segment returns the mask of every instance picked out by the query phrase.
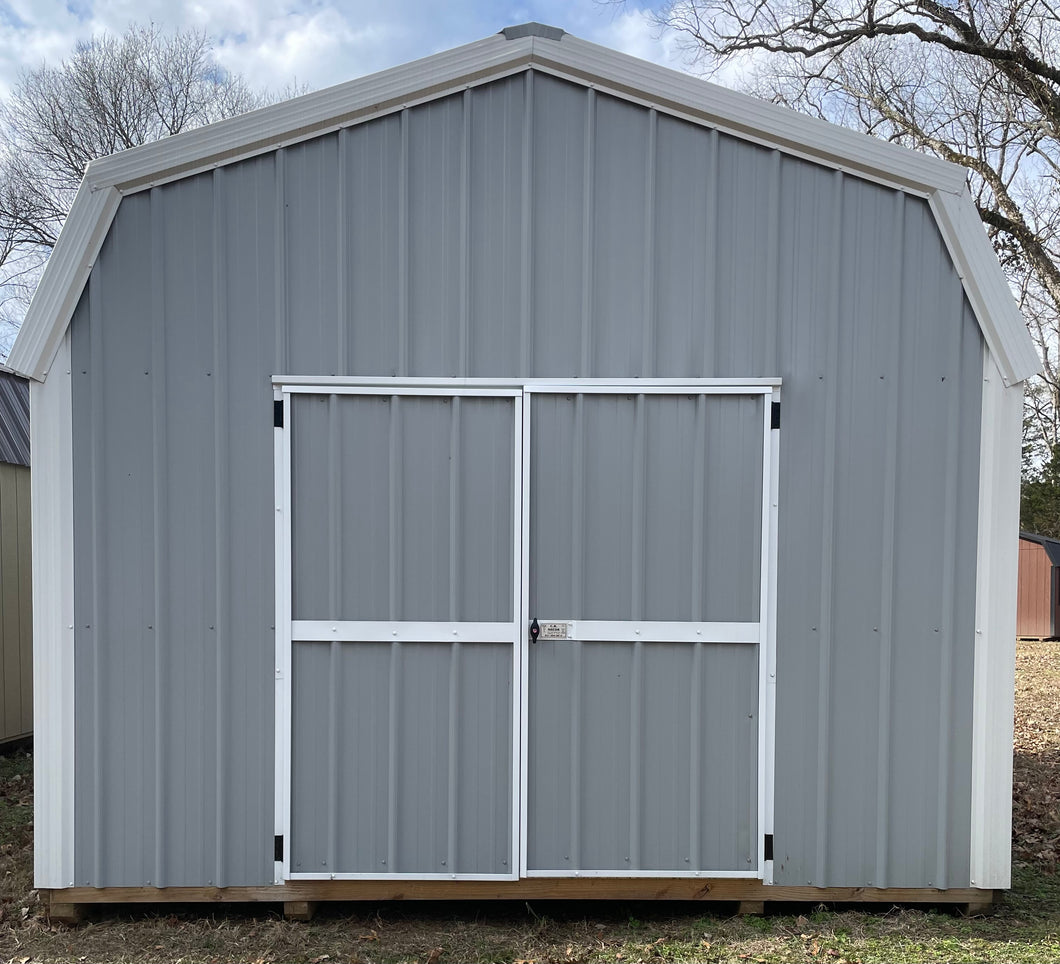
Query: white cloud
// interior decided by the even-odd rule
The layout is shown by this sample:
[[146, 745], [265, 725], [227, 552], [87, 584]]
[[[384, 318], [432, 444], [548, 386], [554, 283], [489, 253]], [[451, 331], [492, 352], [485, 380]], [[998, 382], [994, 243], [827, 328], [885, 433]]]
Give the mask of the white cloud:
[[100, 33], [121, 33], [132, 23], [154, 22], [166, 29], [203, 29], [213, 38], [218, 62], [245, 77], [253, 85], [280, 89], [296, 81], [314, 88], [324, 87], [486, 36], [508, 25], [535, 20], [559, 26], [580, 37], [681, 70], [688, 61], [673, 33], [661, 30], [651, 19], [650, 9], [634, 1], [619, 6], [590, 0], [463, 0], [441, 5], [434, 0], [221, 0], [0, 0], [0, 96], [9, 93], [20, 68], [56, 62], [70, 54], [76, 41]]

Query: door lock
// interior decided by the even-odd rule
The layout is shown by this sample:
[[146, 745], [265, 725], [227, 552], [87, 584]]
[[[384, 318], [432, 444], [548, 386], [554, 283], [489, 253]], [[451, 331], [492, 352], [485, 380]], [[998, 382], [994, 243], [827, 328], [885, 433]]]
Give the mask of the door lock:
[[540, 634], [540, 626], [536, 617], [531, 622], [529, 630], [531, 642], [535, 644]]

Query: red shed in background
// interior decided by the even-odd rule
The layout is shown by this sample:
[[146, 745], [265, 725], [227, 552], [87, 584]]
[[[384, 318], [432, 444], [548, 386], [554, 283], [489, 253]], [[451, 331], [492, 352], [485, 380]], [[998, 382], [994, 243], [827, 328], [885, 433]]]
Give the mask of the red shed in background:
[[1018, 578], [1017, 638], [1048, 639], [1060, 639], [1060, 619], [1057, 614], [1060, 603], [1060, 540], [1021, 531], [1019, 549]]

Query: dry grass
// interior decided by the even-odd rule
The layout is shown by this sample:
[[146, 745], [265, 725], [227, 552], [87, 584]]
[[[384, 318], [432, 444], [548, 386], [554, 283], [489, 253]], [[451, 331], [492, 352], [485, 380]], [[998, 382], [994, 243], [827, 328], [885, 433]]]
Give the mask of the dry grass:
[[47, 922], [31, 884], [31, 759], [24, 751], [0, 758], [0, 960], [37, 961], [328, 962], [419, 962], [441, 964], [460, 961], [565, 962], [761, 961], [765, 962], [1060, 961], [1060, 764], [1060, 644], [1020, 644], [1018, 656], [1014, 804], [1014, 886], [993, 917], [966, 920], [944, 912], [879, 908], [872, 911], [803, 907], [786, 914], [740, 919], [720, 908], [705, 914], [703, 905], [535, 903], [531, 904], [403, 904], [326, 906], [311, 924], [285, 922], [272, 908], [246, 906], [203, 915], [203, 907], [112, 910], [75, 929]]

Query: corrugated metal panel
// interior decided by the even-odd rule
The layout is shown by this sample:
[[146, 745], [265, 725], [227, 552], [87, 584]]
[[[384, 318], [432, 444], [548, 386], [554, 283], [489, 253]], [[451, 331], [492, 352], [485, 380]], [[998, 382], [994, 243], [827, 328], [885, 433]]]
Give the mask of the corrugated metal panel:
[[[538, 641], [530, 659], [527, 861], [530, 871], [752, 871], [757, 858], [757, 650], [752, 645]], [[643, 721], [636, 733], [634, 719]]]
[[30, 735], [33, 729], [32, 614], [31, 547], [30, 536], [30, 471], [22, 465], [0, 464], [0, 742]]
[[758, 621], [760, 596], [763, 402], [761, 396], [534, 395], [531, 414], [530, 493], [530, 614], [546, 619], [717, 621]]
[[324, 395], [295, 397], [292, 404], [292, 459], [293, 619], [306, 620], [512, 621], [514, 487], [512, 477], [513, 399]]
[[967, 884], [977, 483], [982, 337], [925, 202], [545, 77], [523, 75], [123, 200], [74, 321], [75, 551], [77, 555], [77, 883], [259, 883], [271, 880], [272, 506], [271, 374], [408, 374], [518, 376], [780, 376], [785, 380], [780, 482], [775, 878], [781, 883], [908, 885]]
[[30, 465], [29, 401], [29, 387], [27, 379], [6, 371], [0, 371], [0, 462], [26, 466]]
[[[590, 640], [535, 643], [529, 654], [527, 865], [531, 871], [704, 871], [751, 872], [757, 868], [758, 657], [756, 646], [656, 642], [607, 643]], [[532, 396], [530, 463], [530, 615], [547, 619], [755, 622], [759, 619], [763, 453], [762, 396], [570, 394]]]
[[362, 873], [509, 874], [511, 847], [512, 652], [510, 644], [298, 642], [294, 647], [291, 870], [297, 874]]

